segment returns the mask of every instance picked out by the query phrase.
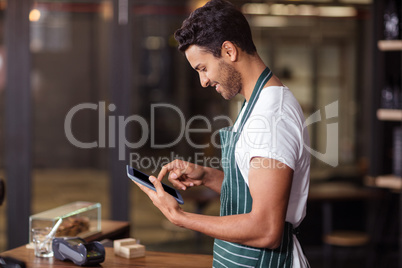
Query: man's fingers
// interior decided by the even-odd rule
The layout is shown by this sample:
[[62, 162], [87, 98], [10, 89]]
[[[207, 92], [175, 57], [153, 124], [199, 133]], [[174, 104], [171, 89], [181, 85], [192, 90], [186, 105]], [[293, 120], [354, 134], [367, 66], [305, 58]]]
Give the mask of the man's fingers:
[[149, 179], [153, 184], [154, 185], [157, 192], [165, 191], [164, 190], [162, 184], [156, 177], [152, 176], [150, 176]]
[[184, 182], [184, 178], [181, 176], [185, 175], [179, 171], [181, 170], [174, 170], [176, 171], [171, 171], [168, 177], [168, 179], [173, 185], [176, 189], [186, 190], [186, 186], [187, 186]]
[[179, 176], [181, 175], [179, 171], [178, 173], [177, 170], [180, 170], [180, 162], [177, 160], [174, 161], [169, 163], [163, 166], [160, 171], [158, 175], [158, 179], [161, 181], [164, 176], [169, 172], [170, 172], [169, 177], [170, 177], [174, 169], [177, 174], [177, 176]]
[[165, 175], [169, 172], [169, 170], [167, 166], [168, 165], [166, 165], [162, 167], [158, 175], [158, 180], [161, 181]]
[[154, 192], [154, 191], [147, 187], [135, 181], [133, 181], [139, 188], [149, 196], [150, 196], [151, 193]]
[[190, 181], [187, 181], [182, 183], [184, 184], [188, 187], [193, 187], [195, 184], [194, 183]]
[[182, 177], [185, 173], [186, 175], [185, 170], [179, 169], [180, 168], [176, 168], [174, 169], [169, 173], [169, 177], [167, 178], [175, 180], [176, 179], [180, 179], [180, 177]]
[[169, 177], [168, 179], [176, 189], [185, 190], [186, 190], [186, 186], [184, 185], [182, 181], [176, 179], [172, 179]]
[[186, 181], [189, 179], [188, 175], [193, 171], [191, 163], [177, 159], [163, 166], [158, 175], [158, 180], [161, 181], [168, 173], [168, 180], [172, 183], [174, 187], [181, 190], [185, 190], [189, 187], [192, 187], [197, 184], [190, 182]]

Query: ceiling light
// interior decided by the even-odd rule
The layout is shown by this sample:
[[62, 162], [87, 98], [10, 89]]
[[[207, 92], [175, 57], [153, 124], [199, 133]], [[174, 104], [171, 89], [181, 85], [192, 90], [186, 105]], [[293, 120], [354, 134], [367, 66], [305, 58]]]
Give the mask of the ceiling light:
[[320, 16], [325, 17], [353, 17], [357, 15], [357, 12], [355, 8], [353, 7], [330, 6], [329, 6], [318, 7], [318, 11]]
[[41, 12], [37, 9], [32, 9], [29, 14], [29, 20], [32, 22], [40, 21], [39, 20], [41, 16]]
[[287, 26], [288, 22], [287, 18], [282, 16], [255, 16], [257, 17], [253, 17], [251, 21], [251, 24], [256, 27], [282, 27]]
[[270, 9], [268, 4], [258, 3], [247, 3], [249, 4], [244, 4], [242, 7], [242, 12], [245, 14], [250, 14], [259, 15], [268, 14]]

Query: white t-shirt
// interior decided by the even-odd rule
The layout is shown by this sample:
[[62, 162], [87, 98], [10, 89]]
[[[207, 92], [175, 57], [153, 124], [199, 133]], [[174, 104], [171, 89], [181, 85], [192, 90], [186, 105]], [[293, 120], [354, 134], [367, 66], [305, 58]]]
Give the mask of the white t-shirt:
[[[293, 224], [296, 229], [304, 218], [306, 213], [306, 206], [309, 188], [310, 166], [310, 155], [304, 146], [309, 146], [309, 139], [307, 131], [303, 124], [305, 120], [301, 107], [291, 92], [287, 87], [272, 86], [263, 89], [248, 119], [245, 124], [236, 146], [235, 151], [236, 162], [245, 181], [248, 185], [248, 176], [251, 158], [256, 157], [263, 157], [277, 160], [292, 168], [294, 172], [289, 202], [287, 210], [286, 221]], [[294, 235], [293, 263], [293, 267], [306, 267], [306, 261], [296, 237]], [[240, 122], [246, 107], [248, 103], [246, 103], [239, 116], [234, 126], [233, 131], [237, 131]]]

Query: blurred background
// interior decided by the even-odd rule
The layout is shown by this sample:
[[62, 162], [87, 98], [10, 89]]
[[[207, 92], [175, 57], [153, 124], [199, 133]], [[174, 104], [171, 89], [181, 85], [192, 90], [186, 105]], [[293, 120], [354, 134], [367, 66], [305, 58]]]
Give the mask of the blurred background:
[[[230, 124], [235, 118], [243, 100], [239, 98], [227, 102], [211, 88], [201, 88], [197, 74], [178, 50], [173, 34], [192, 10], [207, 3], [201, 0], [48, 0], [42, 1], [0, 0], [0, 122], [0, 175], [6, 183], [6, 200], [0, 207], [0, 252], [28, 242], [28, 217], [33, 214], [75, 201], [101, 202], [102, 219], [130, 221], [131, 235], [153, 250], [212, 254], [212, 242], [209, 238], [172, 226], [151, 203], [126, 177], [124, 167], [129, 163], [151, 174], [157, 174], [162, 164], [177, 157], [192, 161], [201, 160], [207, 165], [220, 154], [217, 130]], [[245, 14], [250, 24], [257, 49], [263, 60], [293, 93], [301, 104], [306, 118], [318, 112], [322, 118], [308, 125], [312, 149], [326, 156], [320, 159], [312, 157], [311, 190], [306, 219], [302, 225], [301, 240], [307, 255], [318, 267], [331, 254], [344, 263], [361, 263], [369, 251], [374, 252], [376, 267], [396, 267], [398, 252], [398, 201], [400, 189], [389, 190], [368, 182], [380, 175], [392, 173], [401, 162], [394, 164], [392, 134], [399, 122], [380, 122], [376, 116], [377, 109], [402, 107], [382, 107], [382, 89], [391, 83], [400, 89], [400, 52], [381, 52], [376, 45], [378, 40], [389, 38], [384, 35], [384, 14], [394, 9], [400, 21], [400, 1], [352, 0], [313, 0], [309, 1], [233, 0], [234, 4]], [[324, 235], [339, 227], [369, 234], [369, 242], [356, 246], [330, 246]], [[219, 201], [215, 196], [202, 192], [203, 202], [189, 194], [185, 195], [185, 209], [219, 216]], [[337, 109], [334, 117], [325, 112], [327, 105], [336, 103]], [[185, 127], [203, 131], [189, 131], [185, 136], [181, 136]], [[337, 131], [328, 131], [331, 124], [337, 127]], [[329, 149], [328, 144], [336, 144], [335, 151]]]

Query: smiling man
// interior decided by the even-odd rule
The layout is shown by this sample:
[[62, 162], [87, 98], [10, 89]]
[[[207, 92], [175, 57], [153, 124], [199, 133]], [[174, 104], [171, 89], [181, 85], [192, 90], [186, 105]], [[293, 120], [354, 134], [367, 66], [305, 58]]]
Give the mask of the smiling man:
[[[200, 81], [203, 87], [212, 87], [228, 101], [239, 93], [245, 97], [245, 103], [233, 127], [220, 130], [222, 149], [222, 170], [197, 165], [180, 160], [176, 160], [164, 166], [157, 177], [150, 177], [157, 191], [138, 185], [169, 220], [176, 225], [203, 233], [215, 238], [213, 267], [309, 267], [296, 236], [296, 229], [305, 217], [309, 182], [310, 156], [304, 146], [309, 144], [308, 135], [303, 125], [304, 119], [300, 106], [288, 88], [272, 73], [259, 56], [252, 40], [251, 31], [246, 19], [231, 3], [221, 0], [212, 0], [202, 7], [194, 11], [183, 23], [182, 27], [174, 33], [179, 45], [179, 50], [183, 52], [191, 66], [199, 73]], [[165, 193], [161, 185], [161, 181], [165, 174], [175, 187], [182, 190], [197, 186], [205, 186], [221, 194], [221, 216], [200, 215], [183, 211], [174, 198]]]

